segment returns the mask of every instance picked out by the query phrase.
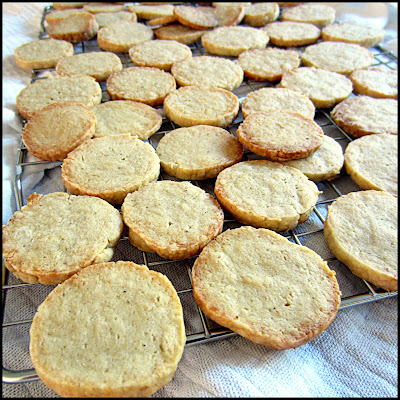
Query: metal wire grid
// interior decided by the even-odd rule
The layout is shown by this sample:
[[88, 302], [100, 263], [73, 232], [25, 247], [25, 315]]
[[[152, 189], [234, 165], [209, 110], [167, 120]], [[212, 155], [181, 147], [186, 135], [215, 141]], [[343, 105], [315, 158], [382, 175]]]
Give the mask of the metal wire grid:
[[[327, 248], [323, 238], [323, 227], [328, 207], [336, 198], [353, 191], [361, 190], [351, 180], [344, 170], [340, 176], [332, 181], [316, 182], [322, 193], [308, 221], [282, 235], [298, 245], [304, 245], [318, 252], [336, 273], [342, 293], [340, 309], [397, 295], [397, 292], [386, 292], [353, 275]], [[183, 305], [187, 338], [186, 346], [229, 337], [238, 334], [217, 324], [204, 315], [195, 302], [192, 293], [191, 270], [196, 257], [178, 261], [166, 260], [153, 253], [146, 253], [133, 248], [129, 241], [126, 228], [116, 248], [112, 261], [128, 259], [140, 264], [145, 264], [149, 268], [164, 273], [174, 285]], [[27, 161], [28, 152], [21, 139], [16, 164], [16, 172], [14, 182], [14, 193], [18, 211], [25, 203], [22, 180], [24, 169], [40, 164], [48, 164], [48, 168], [60, 167], [62, 162]], [[355, 140], [335, 124], [331, 118], [328, 110], [316, 110], [315, 120], [322, 128], [326, 134], [338, 141], [344, 150], [350, 141]], [[3, 267], [3, 311], [3, 320], [5, 315], [7, 297], [13, 297], [11, 293], [23, 292], [25, 290], [37, 290], [38, 285], [22, 283]], [[23, 383], [39, 379], [31, 365], [20, 371], [4, 365], [3, 360], [3, 383]], [[372, 50], [375, 56], [374, 66], [379, 66], [393, 70], [397, 70], [397, 58], [393, 53], [378, 46]], [[3, 322], [3, 338], [8, 329], [23, 327], [26, 335], [25, 346], [29, 343], [29, 326], [36, 310], [32, 309], [32, 318], [19, 318], [13, 315], [13, 320]], [[257, 82], [245, 79], [241, 86], [233, 91], [241, 102], [248, 93], [272, 85], [265, 82]], [[155, 149], [160, 138], [178, 126], [163, 116], [163, 123], [160, 130], [149, 138], [149, 142]], [[82, 52], [100, 51], [96, 38], [86, 42], [74, 44], [75, 55]], [[192, 181], [192, 183], [214, 195], [213, 190], [215, 179], [208, 179], [204, 181]], [[241, 226], [229, 213], [225, 212], [224, 226], [223, 230], [235, 228]], [[190, 45], [193, 56], [209, 55], [199, 43]], [[33, 70], [31, 82], [48, 77], [49, 70]], [[234, 136], [243, 118], [241, 112], [228, 129]], [[119, 53], [124, 68], [135, 66], [127, 54]], [[44, 11], [42, 21], [42, 30], [39, 39], [47, 38], [44, 27], [44, 17], [52, 9], [48, 6]], [[43, 292], [41, 302], [54, 287], [39, 285]], [[109, 100], [105, 83], [101, 83], [103, 96], [102, 103]], [[246, 149], [244, 160], [260, 158]], [[160, 179], [179, 180], [161, 171]], [[12, 303], [14, 298], [10, 298], [8, 302]], [[162, 112], [162, 106], [158, 107]]]

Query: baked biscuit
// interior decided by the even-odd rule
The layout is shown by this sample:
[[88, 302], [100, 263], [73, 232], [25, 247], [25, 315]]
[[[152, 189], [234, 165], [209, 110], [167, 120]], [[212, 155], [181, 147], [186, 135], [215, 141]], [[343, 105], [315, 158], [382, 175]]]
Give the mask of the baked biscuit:
[[391, 99], [377, 99], [367, 96], [356, 96], [345, 100], [338, 104], [331, 112], [331, 116], [335, 123], [347, 133], [356, 138], [367, 135], [384, 133], [398, 135], [398, 104], [397, 100]]
[[219, 21], [216, 16], [214, 8], [210, 7], [204, 7], [200, 6], [196, 7], [192, 6], [180, 5], [174, 7], [173, 13], [177, 21], [184, 25], [195, 29], [204, 30], [211, 29], [219, 25]]
[[14, 58], [16, 63], [20, 68], [27, 69], [32, 69], [51, 68], [55, 67], [58, 61], [64, 57], [72, 56], [74, 52], [73, 44], [63, 40], [46, 39], [44, 40], [37, 40], [21, 45], [14, 50]]
[[115, 22], [124, 21], [137, 22], [137, 19], [136, 14], [129, 11], [120, 11], [118, 12], [103, 12], [95, 14], [94, 15], [97, 22], [99, 26], [99, 28], [101, 28], [107, 25]]
[[162, 257], [173, 260], [184, 259], [198, 254], [205, 245], [222, 231], [224, 215], [222, 210], [217, 201], [208, 193], [187, 181], [179, 182], [165, 180], [149, 184], [127, 196], [121, 208], [123, 219], [129, 230], [129, 239], [131, 243], [142, 251], [155, 252]]
[[239, 126], [237, 130], [237, 135], [240, 142], [251, 151], [256, 154], [266, 157], [273, 161], [283, 161], [294, 160], [307, 157], [314, 152], [321, 146], [324, 136], [323, 129], [311, 119], [301, 114], [290, 111], [286, 111], [270, 110], [270, 111], [251, 113]]
[[351, 80], [340, 74], [322, 69], [311, 67], [301, 67], [293, 71], [290, 71], [284, 74], [279, 85], [284, 88], [290, 89], [306, 96], [311, 100], [316, 108], [331, 108], [351, 95], [353, 86]]
[[74, 196], [60, 191], [43, 196], [33, 193], [27, 200], [27, 205], [23, 207], [13, 215], [8, 224], [3, 226], [3, 249], [4, 265], [17, 277], [27, 283], [58, 284], [89, 265], [111, 260], [116, 245], [122, 234], [123, 224], [119, 211], [102, 199], [89, 196]]
[[96, 115], [97, 121], [94, 137], [101, 137], [111, 135], [128, 134], [133, 136], [137, 136], [140, 140], [145, 140], [158, 131], [162, 123], [162, 115], [153, 108], [145, 104], [128, 100], [115, 100], [102, 103], [93, 107], [93, 111]]
[[162, 17], [173, 16], [174, 5], [170, 4], [166, 4], [164, 5], [129, 5], [127, 9], [133, 12], [139, 17], [143, 19], [150, 20]]
[[47, 386], [63, 397], [149, 397], [172, 379], [183, 352], [186, 339], [182, 308], [178, 295], [167, 277], [155, 271], [151, 271], [145, 266], [125, 261], [98, 264], [87, 268], [63, 284], [56, 287], [39, 307], [34, 317], [30, 331], [30, 352], [32, 361], [38, 375]]
[[171, 93], [165, 98], [164, 105], [164, 109], [168, 118], [177, 124], [183, 127], [198, 125], [209, 125], [218, 126], [223, 128], [229, 126], [234, 120], [238, 114], [239, 110], [239, 100], [232, 92], [216, 87], [192, 85], [190, 86], [182, 87]]
[[242, 160], [243, 156], [243, 147], [240, 143], [237, 138], [222, 128], [205, 125], [197, 125], [192, 127], [175, 129], [162, 137], [157, 146], [156, 152], [159, 157], [162, 168], [168, 174], [184, 180], [194, 180], [214, 178], [224, 169]]
[[52, 5], [56, 10], [61, 10], [78, 8], [82, 8], [88, 2], [53, 2]]
[[81, 13], [86, 13], [86, 11], [82, 9], [76, 9], [72, 8], [70, 9], [60, 10], [56, 10], [51, 12], [45, 16], [45, 21], [49, 24], [54, 24], [65, 18], [66, 18], [74, 14]]
[[370, 51], [363, 47], [355, 44], [338, 42], [320, 42], [320, 43], [313, 45], [307, 47], [301, 56], [301, 61], [304, 66], [321, 68], [333, 72], [348, 75], [355, 71], [355, 70], [367, 68], [371, 65], [374, 59], [374, 55]]
[[94, 14], [106, 12], [111, 13], [113, 13], [121, 11], [125, 9], [124, 5], [102, 3], [88, 2], [83, 7], [86, 11], [91, 13]]
[[282, 11], [281, 17], [283, 21], [292, 21], [310, 23], [320, 28], [322, 28], [334, 22], [336, 15], [336, 10], [332, 7], [326, 5], [309, 3], [307, 4], [302, 4], [294, 7], [286, 8]]
[[282, 236], [267, 229], [257, 229], [246, 226], [224, 232], [206, 246], [196, 260], [192, 269], [193, 295], [200, 308], [209, 318], [254, 342], [278, 350], [296, 348], [314, 339], [326, 329], [334, 319], [340, 306], [340, 292], [334, 271], [330, 270], [327, 264], [318, 254], [304, 246], [294, 244]]
[[395, 135], [381, 134], [363, 136], [349, 143], [345, 150], [344, 159], [344, 164], [347, 172], [355, 183], [363, 190], [383, 190], [397, 197], [398, 195], [398, 140]]
[[213, 86], [232, 91], [233, 90], [240, 86], [243, 80], [243, 70], [240, 65], [226, 58], [209, 56], [198, 56], [185, 59], [185, 60], [176, 62], [172, 65], [171, 72], [179, 86], [200, 85], [204, 85]]
[[243, 19], [245, 15], [245, 7], [238, 4], [230, 7], [222, 6], [217, 4], [214, 9], [215, 15], [218, 21], [218, 26], [235, 26], [239, 24]]
[[299, 113], [309, 118], [313, 119], [315, 114], [315, 107], [310, 99], [306, 96], [292, 90], [284, 88], [262, 88], [250, 93], [243, 99], [241, 106], [243, 118], [247, 118], [247, 116], [254, 112], [274, 110], [287, 111], [291, 111]]
[[132, 67], [123, 69], [122, 71], [111, 74], [107, 80], [107, 90], [112, 100], [131, 100], [141, 102], [153, 106], [163, 104], [165, 97], [176, 89], [176, 83], [174, 77], [169, 73], [157, 68], [145, 67]]
[[147, 21], [147, 24], [151, 26], [162, 25], [168, 24], [172, 23], [176, 21], [176, 18], [173, 14], [172, 16], [168, 16], [155, 18]]
[[330, 249], [334, 255], [348, 267], [353, 274], [379, 287], [389, 291], [395, 291], [398, 287], [397, 279], [398, 269], [398, 254], [397, 245], [398, 227], [397, 223], [398, 217], [397, 198], [386, 192], [371, 190], [353, 192], [338, 198], [328, 207], [328, 212], [324, 226], [324, 234]]
[[99, 197], [112, 204], [122, 204], [127, 194], [137, 190], [142, 186], [157, 179], [160, 172], [160, 162], [159, 158], [150, 144], [130, 135], [111, 135], [87, 140], [69, 154], [62, 164], [62, 180], [69, 193], [79, 195], [86, 195]]
[[260, 27], [264, 26], [268, 23], [275, 21], [278, 18], [280, 10], [278, 3], [255, 3], [245, 7], [245, 15], [243, 21], [247, 25], [255, 27]]
[[214, 192], [220, 204], [236, 218], [239, 222], [256, 227], [267, 228], [278, 232], [287, 231], [308, 220], [318, 199], [319, 191], [315, 183], [311, 181], [298, 169], [282, 165], [276, 162], [264, 160], [255, 160], [237, 163], [219, 173], [216, 180]]
[[92, 107], [100, 103], [102, 98], [102, 93], [101, 88], [94, 78], [87, 76], [79, 76], [67, 77], [58, 76], [45, 79], [38, 80], [21, 90], [16, 99], [16, 105], [21, 116], [26, 119], [30, 119], [38, 111], [50, 104], [60, 101], [65, 101], [69, 100], [78, 102], [88, 107]]
[[89, 108], [80, 103], [72, 101], [58, 101], [47, 106], [35, 113], [33, 117], [25, 124], [22, 134], [22, 139], [28, 151], [41, 160], [48, 161], [52, 161], [63, 160], [69, 153], [86, 140], [91, 138], [95, 132], [96, 122], [96, 117], [93, 111]]
[[174, 40], [187, 45], [199, 41], [201, 37], [205, 32], [204, 30], [200, 30], [188, 27], [177, 23], [173, 23], [165, 26], [162, 26], [154, 30], [154, 34], [157, 39]]

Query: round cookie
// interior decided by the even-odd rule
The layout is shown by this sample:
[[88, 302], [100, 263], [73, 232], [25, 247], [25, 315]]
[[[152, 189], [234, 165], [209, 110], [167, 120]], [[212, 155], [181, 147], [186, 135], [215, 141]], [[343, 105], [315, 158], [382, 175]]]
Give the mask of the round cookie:
[[50, 104], [60, 101], [76, 101], [88, 107], [92, 107], [100, 103], [102, 98], [102, 93], [101, 88], [94, 78], [87, 76], [79, 76], [67, 77], [58, 76], [45, 79], [38, 80], [21, 90], [16, 99], [16, 105], [21, 116], [26, 119], [32, 118], [35, 113]]
[[157, 68], [145, 67], [133, 67], [123, 69], [122, 71], [111, 74], [107, 80], [107, 91], [112, 100], [133, 100], [153, 106], [163, 104], [165, 97], [176, 89], [176, 83], [174, 77], [169, 73]]
[[312, 119], [308, 118], [301, 114], [290, 111], [271, 110], [270, 111], [251, 113], [239, 126], [237, 130], [238, 139], [247, 148], [254, 153], [268, 158], [273, 161], [281, 161], [294, 160], [307, 157], [319, 148], [322, 143], [324, 135], [323, 130]]
[[236, 218], [241, 223], [255, 227], [267, 228], [278, 232], [287, 231], [308, 220], [318, 199], [319, 191], [315, 183], [311, 181], [298, 169], [282, 165], [276, 162], [264, 160], [255, 160], [237, 163], [219, 173], [216, 180], [214, 192], [220, 204]]
[[106, 13], [112, 13], [119, 12], [125, 9], [124, 5], [100, 3], [91, 2], [93, 3], [88, 2], [90, 3], [87, 3], [83, 6], [84, 10], [93, 14], [108, 12]]
[[326, 329], [334, 319], [340, 306], [340, 292], [334, 271], [330, 270], [327, 264], [318, 254], [304, 246], [297, 245], [280, 235], [267, 229], [257, 229], [247, 226], [225, 231], [205, 247], [195, 262], [192, 270], [193, 292], [194, 298], [201, 309], [209, 318], [254, 342], [278, 350], [296, 348], [314, 339]]
[[22, 139], [28, 151], [41, 160], [48, 161], [52, 161], [63, 160], [69, 153], [86, 140], [91, 138], [95, 132], [96, 122], [96, 117], [92, 110], [80, 103], [72, 101], [60, 101], [51, 104], [38, 111], [25, 125], [22, 134]]
[[241, 85], [244, 76], [242, 67], [231, 60], [220, 57], [208, 56], [196, 56], [177, 62], [172, 65], [171, 72], [179, 86], [202, 85], [213, 86], [232, 91]]
[[166, 180], [151, 183], [128, 195], [121, 208], [124, 222], [129, 227], [129, 239], [131, 243], [142, 251], [155, 252], [162, 257], [174, 260], [184, 259], [198, 254], [205, 245], [222, 231], [224, 215], [222, 210], [217, 201], [209, 194], [200, 188], [188, 182], [178, 182]]
[[128, 9], [136, 14], [138, 18], [146, 19], [147, 20], [151, 20], [157, 18], [171, 16], [173, 15], [174, 6], [171, 4], [149, 5], [144, 5], [128, 5]]
[[60, 283], [82, 269], [90, 265], [111, 260], [116, 245], [122, 234], [123, 224], [120, 212], [102, 199], [89, 196], [76, 196], [61, 192], [55, 192], [42, 197], [34, 193], [27, 200], [27, 204], [14, 214], [7, 225], [3, 225], [3, 250], [4, 264], [12, 273], [25, 282], [31, 283], [54, 284]]
[[165, 98], [164, 105], [164, 109], [168, 118], [177, 124], [183, 127], [198, 125], [211, 125], [224, 128], [230, 125], [236, 117], [239, 111], [239, 100], [232, 92], [216, 87], [191, 85], [191, 86], [182, 87], [171, 93]]
[[300, 63], [300, 59], [296, 51], [271, 48], [266, 48], [264, 49], [258, 49], [248, 50], [241, 53], [238, 58], [239, 64], [243, 70], [246, 77], [256, 81], [275, 81], [280, 80], [283, 74], [298, 67]]
[[219, 21], [216, 16], [214, 8], [198, 6], [198, 7], [182, 5], [174, 6], [173, 13], [177, 21], [184, 25], [194, 29], [204, 30], [211, 29], [219, 25]]
[[282, 88], [278, 88], [262, 88], [248, 94], [243, 100], [241, 105], [243, 118], [247, 118], [247, 116], [254, 112], [262, 112], [271, 110], [290, 111], [299, 113], [309, 118], [313, 119], [315, 114], [315, 107], [312, 102], [308, 97], [290, 89]]
[[307, 4], [303, 4], [293, 7], [286, 8], [283, 10], [281, 15], [282, 21], [292, 21], [310, 23], [320, 28], [331, 24], [335, 21], [336, 13], [334, 8], [326, 5], [309, 3]]
[[94, 15], [97, 22], [99, 26], [99, 28], [101, 28], [109, 24], [116, 22], [124, 21], [137, 22], [137, 18], [136, 14], [128, 11], [120, 11], [118, 12], [105, 12], [97, 13]]
[[398, 135], [398, 104], [397, 100], [391, 99], [377, 99], [367, 96], [356, 96], [347, 99], [338, 104], [331, 112], [331, 116], [335, 123], [347, 133], [356, 138], [367, 135], [384, 133]]
[[94, 137], [101, 137], [111, 135], [128, 134], [137, 137], [142, 140], [146, 140], [152, 135], [160, 129], [162, 122], [162, 116], [153, 108], [145, 104], [128, 100], [115, 100], [102, 103], [93, 107], [93, 111], [96, 115], [97, 121]]
[[78, 8], [78, 9], [83, 7], [83, 6], [88, 3], [85, 2], [53, 2], [52, 5], [54, 9], [58, 10], [73, 9]]
[[60, 10], [56, 10], [49, 13], [45, 15], [45, 21], [49, 24], [54, 24], [74, 14], [81, 13], [86, 13], [86, 11], [82, 9], [76, 9], [72, 8], [70, 9]]
[[63, 40], [46, 39], [44, 40], [38, 40], [23, 44], [14, 50], [14, 58], [16, 63], [20, 68], [27, 69], [34, 69], [51, 68], [55, 67], [58, 61], [64, 57], [72, 56], [74, 52], [73, 44]]
[[371, 190], [353, 192], [338, 198], [328, 207], [328, 212], [324, 226], [324, 234], [330, 249], [334, 255], [350, 269], [353, 274], [379, 287], [389, 291], [397, 291], [398, 257], [397, 242], [398, 228], [397, 221], [398, 217], [397, 198], [386, 192]]
[[284, 88], [290, 89], [308, 97], [313, 103], [316, 108], [331, 108], [351, 95], [353, 86], [351, 80], [340, 74], [322, 69], [311, 67], [301, 67], [293, 71], [290, 71], [284, 74], [279, 85]]
[[222, 128], [205, 125], [191, 126], [193, 127], [175, 129], [162, 137], [157, 146], [156, 152], [160, 159], [161, 165], [164, 171], [171, 175], [183, 180], [194, 180], [214, 178], [224, 169], [242, 160], [243, 154], [243, 147], [240, 143], [237, 138]]
[[243, 19], [245, 15], [245, 7], [239, 5], [234, 5], [230, 7], [225, 7], [218, 4], [214, 8], [216, 17], [218, 21], [218, 26], [235, 26], [239, 24]]
[[398, 195], [398, 140], [395, 135], [381, 134], [363, 136], [349, 143], [345, 150], [344, 157], [344, 164], [347, 172], [355, 183], [363, 190], [383, 190], [397, 197]]
[[280, 10], [278, 3], [255, 3], [245, 7], [245, 15], [243, 21], [246, 24], [253, 27], [260, 27], [264, 26], [268, 23], [275, 21], [278, 18]]
[[122, 204], [127, 194], [137, 190], [142, 186], [157, 179], [160, 172], [160, 162], [159, 158], [150, 144], [129, 135], [111, 135], [86, 141], [69, 154], [62, 164], [62, 180], [69, 193], [79, 195], [97, 196], [112, 204]]
[[201, 37], [201, 41], [204, 48], [208, 53], [225, 56], [237, 56], [242, 52], [246, 50], [258, 48], [265, 48], [269, 40], [267, 34], [263, 31], [252, 27], [240, 26], [235, 26], [231, 27], [220, 27], [207, 32]]
[[186, 339], [182, 307], [175, 289], [166, 276], [160, 273], [149, 270], [146, 266], [124, 261], [97, 264], [87, 268], [54, 289], [39, 307], [34, 317], [30, 331], [30, 353], [33, 364], [41, 380], [58, 394], [64, 397], [149, 397], [172, 379], [183, 352]]
[[202, 36], [205, 32], [204, 30], [200, 30], [176, 23], [172, 23], [165, 26], [161, 26], [154, 30], [154, 34], [157, 39], [168, 40], [174, 40], [187, 45], [199, 41]]
[[307, 47], [301, 56], [301, 61], [304, 66], [322, 68], [322, 69], [346, 75], [350, 74], [356, 70], [367, 68], [371, 65], [374, 59], [374, 55], [370, 51], [363, 47], [356, 44], [337, 42], [320, 42], [320, 43], [313, 45]]

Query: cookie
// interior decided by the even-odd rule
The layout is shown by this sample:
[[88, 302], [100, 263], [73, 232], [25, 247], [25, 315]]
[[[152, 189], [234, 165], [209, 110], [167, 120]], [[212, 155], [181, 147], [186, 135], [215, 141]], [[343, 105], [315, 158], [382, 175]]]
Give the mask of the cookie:
[[72, 15], [79, 13], [86, 13], [86, 11], [82, 9], [78, 9], [70, 8], [72, 9], [56, 10], [49, 13], [45, 15], [45, 21], [49, 24], [54, 24]]
[[74, 52], [73, 44], [63, 40], [46, 39], [44, 40], [37, 40], [21, 45], [14, 50], [14, 58], [16, 63], [20, 68], [27, 69], [34, 69], [51, 68], [55, 67], [58, 61], [64, 57], [72, 56]]
[[240, 222], [244, 224], [259, 228], [267, 228], [278, 232], [287, 231], [308, 220], [318, 199], [319, 191], [315, 183], [311, 181], [298, 169], [282, 165], [276, 162], [264, 160], [254, 160], [237, 163], [219, 173], [216, 180], [214, 192], [220, 204]]
[[240, 142], [247, 148], [254, 153], [268, 158], [273, 161], [283, 161], [294, 160], [307, 157], [317, 150], [321, 145], [323, 140], [324, 134], [320, 126], [311, 119], [304, 116], [304, 115], [289, 111], [270, 110], [270, 111], [251, 113], [239, 126], [237, 130], [237, 135]]
[[191, 85], [191, 86], [182, 87], [171, 93], [165, 98], [164, 105], [164, 109], [169, 119], [182, 127], [186, 127], [196, 125], [211, 125], [224, 128], [230, 125], [236, 117], [239, 111], [239, 100], [232, 92], [216, 87]]
[[112, 4], [102, 3], [88, 2], [90, 3], [86, 3], [83, 7], [86, 11], [91, 13], [94, 14], [106, 12], [111, 13], [122, 11], [125, 9], [125, 5]]
[[347, 172], [355, 183], [363, 190], [383, 190], [397, 197], [398, 195], [398, 140], [395, 135], [379, 134], [361, 137], [349, 143], [345, 150], [344, 159], [344, 164]]
[[101, 28], [112, 23], [122, 21], [137, 22], [137, 19], [136, 14], [129, 11], [120, 11], [118, 12], [103, 12], [94, 14], [97, 24], [98, 22], [99, 28]]
[[146, 266], [125, 261], [98, 264], [87, 268], [54, 289], [39, 307], [34, 317], [30, 331], [30, 355], [36, 371], [43, 383], [63, 397], [149, 397], [172, 379], [183, 352], [186, 339], [182, 308], [179, 298], [173, 286], [164, 274], [149, 270]]
[[183, 25], [196, 29], [203, 30], [211, 29], [219, 25], [219, 21], [215, 14], [215, 10], [211, 7], [205, 7], [199, 6], [197, 7], [184, 5], [180, 5], [174, 7], [173, 13], [177, 21]]
[[322, 69], [311, 67], [301, 67], [293, 71], [290, 71], [284, 74], [279, 85], [284, 88], [290, 89], [308, 97], [313, 103], [316, 108], [329, 108], [334, 106], [350, 96], [353, 88], [351, 80], [340, 74]]
[[142, 251], [155, 252], [162, 257], [173, 260], [184, 259], [198, 254], [207, 243], [218, 235], [222, 231], [224, 215], [222, 210], [217, 201], [209, 194], [200, 188], [188, 182], [179, 182], [164, 180], [149, 184], [127, 196], [121, 208], [124, 222], [129, 227], [129, 239], [131, 243]]
[[398, 135], [398, 104], [397, 100], [391, 99], [377, 99], [367, 96], [356, 96], [345, 100], [338, 104], [331, 112], [331, 116], [335, 123], [347, 133], [356, 138], [367, 135], [384, 133]]
[[275, 21], [278, 18], [280, 10], [278, 3], [255, 3], [245, 7], [245, 14], [243, 22], [248, 25], [254, 27], [260, 27], [264, 26], [268, 23]]
[[94, 137], [99, 137], [123, 134], [128, 134], [132, 136], [136, 136], [142, 140], [146, 140], [153, 134], [158, 131], [162, 123], [162, 116], [153, 108], [145, 104], [128, 100], [115, 100], [96, 105], [92, 109], [96, 116], [97, 122]]
[[155, 18], [147, 21], [147, 24], [151, 26], [162, 25], [168, 24], [172, 23], [176, 21], [176, 17], [173, 15], [171, 16], [167, 16]]
[[156, 152], [160, 159], [161, 166], [166, 173], [183, 180], [196, 180], [214, 178], [224, 169], [242, 160], [243, 156], [243, 147], [240, 143], [237, 138], [222, 128], [205, 125], [191, 126], [193, 127], [175, 129], [162, 137], [157, 146]]
[[149, 20], [157, 18], [169, 16], [173, 16], [174, 5], [170, 4], [166, 4], [164, 5], [128, 5], [128, 9], [136, 14], [138, 18]]
[[102, 94], [101, 88], [94, 78], [87, 76], [79, 76], [67, 77], [57, 76], [44, 79], [38, 80], [21, 90], [16, 99], [16, 105], [21, 116], [26, 119], [30, 119], [38, 111], [50, 104], [60, 101], [65, 101], [69, 100], [78, 102], [88, 107], [93, 107], [101, 102]]
[[198, 56], [185, 59], [185, 60], [176, 62], [172, 65], [171, 72], [179, 86], [200, 85], [205, 85], [217, 87], [232, 91], [241, 85], [244, 76], [242, 67], [231, 60], [220, 57], [204, 56]]
[[243, 19], [245, 15], [245, 7], [238, 4], [230, 7], [222, 6], [217, 4], [214, 9], [215, 15], [218, 21], [218, 26], [235, 26], [239, 24]]
[[123, 224], [120, 212], [102, 199], [88, 196], [75, 196], [60, 192], [56, 192], [44, 196], [33, 193], [27, 200], [27, 204], [14, 214], [7, 225], [3, 225], [3, 254], [5, 266], [17, 277], [27, 283], [57, 284], [67, 279], [74, 274], [90, 265], [111, 260], [116, 245], [122, 234]]
[[52, 5], [54, 9], [59, 10], [72, 9], [77, 8], [81, 8], [86, 4], [88, 3], [84, 2], [53, 2]]
[[355, 44], [338, 42], [320, 42], [320, 43], [313, 45], [307, 47], [301, 56], [301, 61], [304, 66], [322, 68], [322, 69], [346, 75], [350, 74], [356, 70], [367, 68], [371, 65], [374, 59], [374, 55], [370, 51], [363, 47]]
[[141, 102], [153, 106], [162, 104], [166, 96], [175, 90], [176, 86], [175, 80], [171, 74], [157, 68], [145, 67], [132, 67], [123, 69], [122, 71], [111, 74], [107, 81], [107, 90], [112, 100], [131, 100]]
[[300, 60], [296, 51], [272, 48], [266, 48], [264, 49], [255, 49], [242, 52], [238, 57], [239, 64], [243, 70], [246, 77], [256, 81], [269, 81], [273, 82], [281, 79], [282, 75], [286, 72], [296, 69], [300, 64]]
[[157, 39], [170, 40], [174, 40], [187, 45], [199, 41], [201, 37], [205, 32], [204, 30], [200, 30], [196, 29], [177, 23], [173, 23], [168, 25], [160, 27], [154, 30], [154, 34]]
[[256, 343], [278, 350], [296, 348], [314, 339], [329, 327], [334, 319], [340, 306], [340, 292], [334, 271], [330, 270], [327, 264], [318, 254], [304, 246], [294, 244], [282, 236], [267, 229], [257, 229], [247, 226], [224, 232], [206, 246], [196, 260], [192, 269], [193, 295], [201, 310], [210, 318], [221, 325]]
[[395, 291], [398, 287], [397, 279], [398, 269], [398, 249], [397, 244], [398, 228], [397, 221], [398, 217], [397, 204], [397, 198], [386, 192], [371, 190], [353, 192], [338, 198], [328, 207], [328, 212], [324, 226], [324, 234], [330, 249], [334, 255], [350, 269], [353, 274], [379, 287], [389, 291]]
[[308, 97], [290, 89], [282, 88], [262, 88], [250, 93], [243, 99], [241, 106], [243, 118], [247, 118], [247, 116], [254, 112], [274, 110], [287, 111], [291, 111], [299, 113], [309, 118], [313, 119], [315, 114], [315, 107]]
[[334, 22], [336, 15], [336, 10], [332, 7], [327, 5], [319, 4], [315, 4], [309, 3], [307, 4], [303, 4], [293, 7], [283, 9], [281, 15], [282, 21], [292, 21], [310, 23], [320, 28], [322, 28]]

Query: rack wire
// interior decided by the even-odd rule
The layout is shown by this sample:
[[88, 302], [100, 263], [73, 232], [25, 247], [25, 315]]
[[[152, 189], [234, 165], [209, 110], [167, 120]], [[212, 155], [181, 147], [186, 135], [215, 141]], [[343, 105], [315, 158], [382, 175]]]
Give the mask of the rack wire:
[[[308, 221], [287, 232], [280, 233], [293, 243], [306, 246], [317, 252], [336, 273], [341, 291], [341, 309], [397, 295], [397, 291], [389, 292], [375, 287], [366, 281], [357, 277], [331, 253], [323, 236], [323, 228], [328, 206], [337, 198], [343, 195], [360, 189], [350, 178], [343, 169], [340, 176], [331, 181], [316, 182], [321, 194]], [[238, 334], [217, 324], [204, 315], [194, 300], [192, 292], [191, 272], [196, 256], [180, 261], [167, 260], [153, 253], [142, 252], [130, 245], [126, 227], [116, 247], [112, 261], [123, 260], [130, 260], [167, 275], [176, 289], [182, 303], [187, 337], [186, 346], [227, 338]], [[3, 266], [3, 342], [7, 343], [8, 332], [12, 329], [18, 330], [12, 336], [17, 337], [16, 345], [19, 350], [29, 352], [29, 328], [38, 305], [42, 302], [55, 286], [22, 283]], [[45, 164], [48, 170], [61, 169], [62, 162], [30, 161], [28, 152], [21, 138], [16, 163], [16, 171], [14, 181], [14, 192], [17, 210], [23, 207], [29, 194], [24, 192], [24, 171], [41, 164]], [[23, 383], [39, 379], [32, 365], [28, 363], [23, 370], [15, 369], [12, 357], [3, 357], [3, 383]], [[337, 126], [331, 118], [328, 109], [317, 109], [314, 120], [321, 126], [325, 134], [335, 139], [345, 149], [348, 143], [354, 139]], [[397, 71], [397, 57], [391, 52], [377, 46], [371, 50], [375, 57], [373, 66], [379, 66]], [[233, 91], [241, 102], [249, 92], [273, 85], [266, 82], [256, 82], [245, 78], [242, 85]], [[178, 127], [164, 115], [162, 125], [159, 131], [147, 140], [155, 148], [162, 137]], [[85, 42], [74, 44], [74, 54], [100, 50], [96, 38]], [[215, 179], [208, 179], [203, 181], [191, 181], [196, 185], [213, 195]], [[236, 228], [243, 225], [233, 218], [229, 213], [225, 211], [225, 216], [223, 230]], [[21, 314], [18, 310], [22, 300], [34, 296], [34, 303], [28, 313]], [[198, 41], [190, 46], [193, 56], [209, 55]], [[32, 82], [45, 78], [55, 70], [45, 70], [32, 71]], [[227, 129], [234, 135], [243, 118], [241, 112]], [[41, 24], [42, 30], [38, 39], [47, 39], [44, 22], [46, 14], [51, 11], [52, 7], [45, 7]], [[119, 53], [124, 68], [135, 66], [127, 54]], [[103, 95], [102, 102], [110, 101], [105, 83], [101, 83]], [[245, 149], [244, 161], [260, 157]], [[180, 180], [161, 172], [159, 179]], [[295, 48], [297, 52], [304, 48]], [[158, 109], [162, 113], [162, 105]]]

